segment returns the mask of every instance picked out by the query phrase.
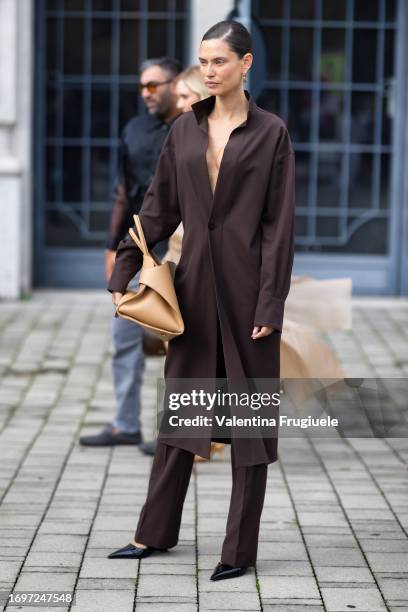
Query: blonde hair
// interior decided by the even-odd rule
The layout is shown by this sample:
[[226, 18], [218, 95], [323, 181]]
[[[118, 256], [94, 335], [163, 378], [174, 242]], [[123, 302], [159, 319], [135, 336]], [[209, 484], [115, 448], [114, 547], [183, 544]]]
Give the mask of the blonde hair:
[[177, 76], [177, 80], [183, 81], [188, 88], [194, 93], [199, 96], [199, 99], [202, 100], [209, 97], [208, 89], [203, 82], [201, 78], [199, 66], [191, 66], [184, 70]]

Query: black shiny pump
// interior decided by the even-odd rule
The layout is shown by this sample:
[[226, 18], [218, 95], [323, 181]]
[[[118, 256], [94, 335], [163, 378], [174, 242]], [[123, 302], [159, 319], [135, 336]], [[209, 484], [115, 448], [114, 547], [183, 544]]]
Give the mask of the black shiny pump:
[[160, 549], [148, 546], [145, 548], [136, 546], [130, 543], [124, 547], [113, 552], [107, 558], [114, 559], [122, 558], [127, 559], [141, 559], [150, 556], [153, 552], [158, 551], [165, 551], [168, 549]]
[[238, 577], [246, 573], [247, 567], [234, 567], [227, 564], [218, 563], [213, 573], [210, 578], [213, 581]]

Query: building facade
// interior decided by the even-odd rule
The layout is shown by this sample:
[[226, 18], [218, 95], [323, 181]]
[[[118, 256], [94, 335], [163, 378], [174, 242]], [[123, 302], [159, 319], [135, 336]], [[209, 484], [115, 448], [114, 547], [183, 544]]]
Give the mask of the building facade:
[[195, 63], [201, 36], [210, 25], [232, 14], [250, 26], [254, 37], [256, 62], [248, 85], [259, 105], [277, 113], [287, 122], [296, 151], [297, 183], [297, 212], [295, 273], [321, 277], [352, 276], [355, 293], [407, 295], [408, 291], [408, 139], [408, 3], [403, 0], [244, 0], [77, 0], [0, 0], [0, 68], [7, 77], [0, 82], [0, 203], [2, 210], [0, 253], [0, 296], [15, 297], [35, 286], [74, 287], [104, 287], [103, 248], [112, 203], [111, 196], [117, 165], [117, 145], [121, 127], [136, 111], [144, 112], [137, 93], [139, 63], [148, 56], [175, 55], [185, 64]]

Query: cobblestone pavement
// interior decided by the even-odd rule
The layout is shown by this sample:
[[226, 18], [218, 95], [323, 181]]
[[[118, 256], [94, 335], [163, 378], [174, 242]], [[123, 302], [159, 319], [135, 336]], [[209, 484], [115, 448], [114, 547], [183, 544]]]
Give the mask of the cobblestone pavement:
[[[139, 562], [107, 560], [106, 554], [130, 541], [145, 494], [151, 458], [143, 456], [137, 448], [85, 449], [78, 445], [79, 434], [95, 432], [112, 417], [114, 405], [111, 375], [111, 328], [112, 306], [106, 293], [36, 292], [29, 301], [0, 303], [0, 521], [0, 591], [74, 591], [76, 595], [75, 611], [137, 611], [273, 610], [277, 612], [364, 611], [408, 612], [408, 544], [407, 439], [285, 438], [279, 441], [280, 460], [269, 466], [268, 484], [262, 520], [257, 568], [239, 579], [214, 583], [208, 578], [218, 560], [225, 527], [230, 488], [229, 456], [195, 466], [184, 509], [179, 545], [170, 551]], [[361, 298], [353, 300], [353, 331], [331, 334], [330, 343], [355, 376], [408, 377], [408, 300]], [[149, 359], [145, 373], [143, 424], [147, 439], [152, 428], [155, 396], [155, 376], [161, 375], [163, 359]], [[44, 608], [24, 606], [24, 611]]]

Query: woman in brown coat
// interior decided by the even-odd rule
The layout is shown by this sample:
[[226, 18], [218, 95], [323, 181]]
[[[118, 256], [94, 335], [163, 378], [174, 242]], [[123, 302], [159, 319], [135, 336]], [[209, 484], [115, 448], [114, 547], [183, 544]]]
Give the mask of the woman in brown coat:
[[[165, 379], [278, 379], [280, 374], [279, 354], [285, 300], [289, 291], [294, 251], [294, 152], [286, 126], [279, 117], [258, 107], [243, 84], [253, 58], [249, 32], [237, 21], [224, 21], [213, 26], [203, 37], [199, 52], [201, 75], [209, 91], [209, 97], [192, 105], [192, 112], [183, 113], [174, 123], [165, 141], [153, 180], [144, 200], [139, 216], [149, 249], [159, 241], [172, 235], [182, 220], [184, 229], [182, 251], [174, 282], [185, 327], [184, 333], [170, 341], [165, 366]], [[157, 550], [170, 548], [177, 544], [182, 510], [195, 454], [209, 459], [211, 432], [207, 436], [158, 439], [146, 502], [141, 512], [134, 542], [109, 556], [113, 558], [142, 558]], [[277, 460], [277, 437], [242, 437], [232, 434], [231, 439], [232, 488], [230, 508], [221, 559], [211, 578], [215, 580], [241, 575], [256, 562], [259, 525], [264, 499], [268, 464]], [[109, 287], [116, 305], [142, 263], [142, 254], [130, 238], [120, 243]]]

